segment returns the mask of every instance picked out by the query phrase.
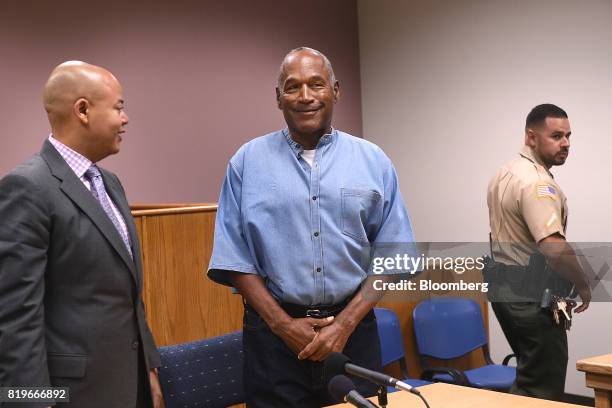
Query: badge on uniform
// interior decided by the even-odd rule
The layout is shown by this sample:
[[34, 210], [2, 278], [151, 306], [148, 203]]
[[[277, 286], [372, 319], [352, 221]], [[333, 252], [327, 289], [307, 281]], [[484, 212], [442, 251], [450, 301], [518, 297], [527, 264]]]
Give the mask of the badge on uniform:
[[537, 185], [537, 190], [536, 188], [538, 198], [548, 198], [554, 200], [556, 200], [556, 195], [557, 193], [556, 188], [548, 184], [544, 183], [541, 183]]

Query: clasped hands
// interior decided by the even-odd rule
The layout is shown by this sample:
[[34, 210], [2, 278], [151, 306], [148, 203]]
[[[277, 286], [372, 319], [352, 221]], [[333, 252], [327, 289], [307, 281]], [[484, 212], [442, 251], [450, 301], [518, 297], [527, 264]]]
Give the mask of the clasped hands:
[[347, 324], [343, 324], [341, 320], [330, 316], [327, 318], [294, 318], [287, 324], [280, 328], [276, 334], [280, 336], [290, 349], [297, 355], [299, 360], [304, 360], [323, 361], [331, 352], [342, 352], [349, 337], [354, 329]]

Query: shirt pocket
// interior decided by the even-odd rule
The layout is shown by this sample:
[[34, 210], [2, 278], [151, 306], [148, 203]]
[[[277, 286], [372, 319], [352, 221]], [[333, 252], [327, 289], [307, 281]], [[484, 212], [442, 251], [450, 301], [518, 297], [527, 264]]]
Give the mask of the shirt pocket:
[[368, 222], [372, 217], [382, 196], [377, 192], [372, 190], [368, 190], [341, 188], [341, 207], [342, 217], [341, 224], [343, 234], [351, 237], [361, 242], [368, 242], [367, 230]]

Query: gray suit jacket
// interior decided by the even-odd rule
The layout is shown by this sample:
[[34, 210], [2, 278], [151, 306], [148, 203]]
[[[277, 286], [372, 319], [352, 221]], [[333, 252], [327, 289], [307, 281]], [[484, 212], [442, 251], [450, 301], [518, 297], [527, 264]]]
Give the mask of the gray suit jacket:
[[[134, 261], [130, 256], [114, 226], [100, 205], [50, 143], [46, 140], [40, 153], [19, 166], [0, 181], [0, 386], [69, 386], [70, 390], [70, 407], [134, 407], [136, 399], [139, 357], [147, 369], [160, 366], [160, 358], [145, 319], [142, 298], [142, 271], [139, 242], [124, 191], [117, 177], [108, 171], [101, 170], [107, 192], [125, 219], [133, 247]], [[148, 385], [148, 376], [142, 380]]]

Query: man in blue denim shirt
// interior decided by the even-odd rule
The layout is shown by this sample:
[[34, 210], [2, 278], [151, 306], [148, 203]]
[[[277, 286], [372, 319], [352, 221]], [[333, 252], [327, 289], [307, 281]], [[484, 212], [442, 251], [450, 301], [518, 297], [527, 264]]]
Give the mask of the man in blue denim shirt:
[[[339, 97], [339, 87], [328, 59], [318, 51], [308, 48], [298, 48], [288, 53], [282, 64], [276, 89], [278, 106], [282, 110], [288, 128], [255, 139], [242, 146], [230, 161], [220, 197], [215, 229], [215, 242], [207, 276], [217, 282], [235, 287], [245, 300], [244, 333], [245, 383], [248, 405], [259, 407], [312, 407], [330, 403], [322, 378], [322, 361], [332, 352], [344, 352], [357, 364], [380, 371], [379, 341], [372, 309], [377, 302], [377, 296], [364, 296], [367, 265], [362, 265], [364, 252], [371, 243], [414, 242], [413, 233], [399, 189], [396, 173], [390, 159], [374, 144], [331, 128], [333, 108]], [[363, 394], [372, 395], [376, 389], [370, 384], [356, 380], [358, 388]]]

